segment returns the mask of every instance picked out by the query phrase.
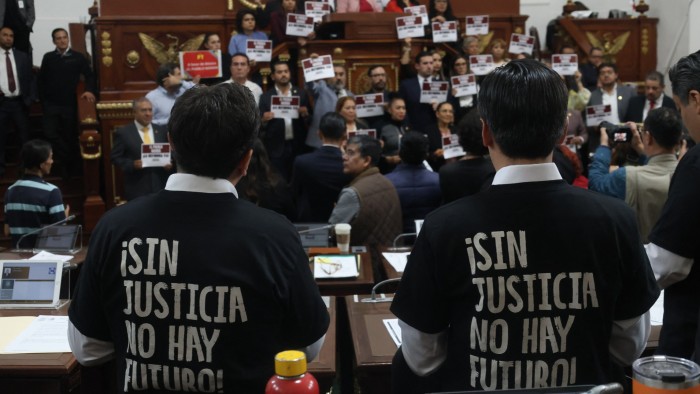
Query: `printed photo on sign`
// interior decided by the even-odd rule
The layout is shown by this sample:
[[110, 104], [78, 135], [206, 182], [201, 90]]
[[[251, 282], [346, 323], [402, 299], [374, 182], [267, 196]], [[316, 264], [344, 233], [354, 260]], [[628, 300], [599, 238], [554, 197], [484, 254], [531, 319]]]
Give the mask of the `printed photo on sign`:
[[273, 112], [273, 118], [278, 118], [299, 119], [300, 96], [283, 96], [273, 95], [271, 98], [271, 112]]
[[419, 37], [423, 37], [425, 33], [423, 26], [423, 18], [419, 16], [411, 16], [407, 17], [398, 17], [396, 20], [396, 24], [397, 34], [399, 39]]
[[313, 32], [314, 28], [314, 17], [307, 17], [306, 15], [298, 14], [287, 14], [286, 35], [293, 36], [306, 37]]
[[435, 102], [440, 103], [446, 101], [447, 99], [449, 84], [447, 81], [434, 81], [432, 82], [424, 82], [421, 89], [420, 103], [431, 103]]
[[203, 51], [185, 51], [179, 53], [180, 69], [186, 78], [193, 78], [198, 76], [202, 78], [216, 78], [222, 76], [221, 63], [221, 51], [218, 50], [214, 51], [205, 50]]
[[612, 110], [611, 105], [596, 105], [586, 107], [586, 123], [588, 127], [597, 127], [600, 123], [604, 121], [611, 122], [615, 119], [612, 118]]
[[360, 135], [366, 135], [370, 137], [375, 139], [377, 138], [377, 134], [376, 129], [360, 129], [353, 131], [349, 131], [347, 132], [348, 138], [351, 138]]
[[552, 69], [560, 74], [565, 76], [574, 75], [578, 69], [578, 58], [576, 54], [553, 54], [552, 57]]
[[468, 36], [487, 35], [489, 32], [489, 15], [481, 15], [479, 16], [466, 16], [466, 33]]
[[359, 95], [355, 96], [356, 111], [357, 117], [361, 118], [379, 116], [384, 115], [384, 98], [383, 93], [378, 93], [374, 94]]
[[404, 9], [404, 13], [410, 14], [415, 16], [419, 16], [421, 17], [423, 26], [427, 26], [429, 23], [429, 18], [426, 6], [424, 5], [416, 5], [418, 6], [414, 6], [406, 7]]
[[443, 23], [438, 22], [434, 22], [432, 25], [433, 42], [456, 42], [458, 37], [457, 32], [457, 23], [454, 21], [447, 21]]
[[451, 134], [450, 136], [446, 136], [442, 137], [443, 141], [442, 143], [443, 147], [443, 156], [446, 160], [452, 158], [464, 156], [466, 154], [463, 149], [459, 143], [459, 137], [455, 134]]
[[330, 4], [326, 2], [314, 1], [308, 1], [304, 3], [305, 5], [305, 12], [306, 16], [312, 17], [316, 23], [321, 22], [324, 15], [330, 14], [331, 10]]
[[246, 53], [249, 59], [250, 60], [254, 60], [257, 62], [271, 62], [271, 57], [273, 45], [271, 40], [248, 40], [246, 44]]
[[325, 55], [314, 58], [308, 58], [301, 61], [304, 73], [305, 82], [310, 82], [333, 77], [335, 76], [332, 59], [331, 55]]
[[456, 91], [453, 93], [455, 97], [461, 97], [478, 94], [477, 93], [476, 78], [474, 74], [463, 75], [455, 76], [451, 77], [452, 88]]
[[533, 51], [534, 45], [534, 37], [526, 35], [517, 34], [513, 33], [511, 37], [509, 49], [509, 53], [516, 54], [524, 53], [525, 54], [531, 55]]
[[494, 70], [495, 68], [492, 55], [475, 55], [469, 57], [470, 71], [474, 74], [478, 76], [487, 74]]
[[171, 163], [170, 143], [155, 143], [153, 144], [142, 144], [141, 149], [141, 155], [142, 167], [162, 167]]

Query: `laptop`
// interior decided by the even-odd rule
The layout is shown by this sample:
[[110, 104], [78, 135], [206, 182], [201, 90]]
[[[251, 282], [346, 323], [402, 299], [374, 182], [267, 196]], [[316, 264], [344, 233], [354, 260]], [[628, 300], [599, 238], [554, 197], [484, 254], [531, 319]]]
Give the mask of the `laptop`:
[[44, 227], [37, 235], [34, 249], [52, 252], [64, 252], [73, 253], [77, 252], [76, 245], [77, 240], [80, 233], [80, 225], [61, 225], [61, 226]]
[[302, 245], [305, 249], [315, 247], [329, 247], [329, 231], [332, 226], [327, 223], [296, 223], [294, 224], [299, 234]]
[[63, 263], [59, 261], [2, 260], [0, 261], [0, 308], [57, 308], [60, 303], [60, 292]]

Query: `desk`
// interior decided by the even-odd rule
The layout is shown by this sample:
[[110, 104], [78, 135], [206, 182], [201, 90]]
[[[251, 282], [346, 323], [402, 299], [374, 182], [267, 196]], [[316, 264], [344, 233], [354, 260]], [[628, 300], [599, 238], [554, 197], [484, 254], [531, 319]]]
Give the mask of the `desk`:
[[375, 393], [380, 394], [389, 393], [391, 389], [390, 377], [392, 360], [397, 348], [383, 324], [383, 319], [396, 318], [389, 310], [391, 302], [377, 303], [363, 303], [358, 301], [370, 295], [359, 295], [357, 303], [354, 296], [345, 297], [355, 357], [355, 375], [362, 393], [367, 394]]
[[[80, 386], [81, 372], [78, 362], [71, 353], [44, 353], [40, 354], [0, 354], [0, 385], [3, 394], [22, 393], [40, 394], [45, 393], [71, 393]], [[0, 309], [0, 317], [19, 316], [60, 315], [67, 315], [68, 303], [58, 309]]]
[[[327, 296], [345, 296], [355, 294], [369, 293], [374, 285], [374, 279], [371, 255], [369, 252], [359, 253], [360, 259], [360, 275], [356, 278], [330, 279], [315, 280], [318, 285], [321, 295]], [[312, 248], [308, 251], [310, 257], [321, 254], [339, 254], [338, 248]], [[313, 272], [313, 263], [310, 263], [311, 272]]]
[[328, 297], [324, 297], [324, 301], [328, 298], [328, 312], [330, 316], [330, 322], [323, 345], [317, 358], [312, 362], [308, 364], [308, 370], [317, 380], [319, 384], [319, 393], [326, 393], [330, 391], [336, 376], [336, 312], [337, 308], [336, 301], [336, 297]]

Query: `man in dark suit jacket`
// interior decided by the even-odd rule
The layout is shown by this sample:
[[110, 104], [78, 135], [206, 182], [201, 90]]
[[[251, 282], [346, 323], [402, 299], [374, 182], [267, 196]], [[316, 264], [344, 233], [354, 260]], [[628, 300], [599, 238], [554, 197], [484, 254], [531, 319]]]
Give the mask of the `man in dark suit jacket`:
[[412, 129], [424, 133], [428, 126], [436, 122], [436, 115], [431, 104], [420, 102], [422, 84], [426, 81], [431, 81], [431, 77], [433, 73], [433, 58], [431, 53], [426, 51], [421, 51], [415, 58], [415, 67], [417, 72], [416, 76], [405, 79], [400, 83], [399, 93], [405, 100], [407, 116]]
[[169, 174], [172, 168], [170, 162], [162, 167], [144, 167], [141, 158], [141, 146], [145, 143], [168, 143], [167, 131], [164, 127], [151, 124], [153, 113], [151, 102], [144, 97], [134, 101], [134, 122], [117, 129], [114, 135], [114, 143], [111, 153], [111, 162], [122, 170], [124, 177], [124, 196], [127, 201], [162, 190], [165, 186]]
[[29, 107], [34, 99], [33, 77], [30, 59], [27, 54], [13, 48], [14, 38], [14, 32], [8, 27], [3, 27], [0, 31], [0, 126], [0, 163], [0, 175], [5, 172], [5, 146], [9, 123], [13, 123], [22, 144], [28, 140], [28, 119]]
[[[264, 92], [260, 98], [259, 106], [262, 119], [261, 138], [272, 163], [288, 182], [290, 178], [294, 158], [306, 150], [305, 144], [309, 115], [309, 99], [305, 90], [292, 85], [289, 65], [285, 62], [277, 61], [272, 64], [272, 72], [271, 77], [275, 83], [273, 87]], [[299, 115], [298, 119], [282, 118], [276, 118], [271, 109], [273, 96], [299, 97]]]
[[35, 21], [35, 13], [34, 0], [0, 0], [0, 26], [5, 26], [11, 28], [15, 33], [15, 47], [28, 54], [31, 60], [32, 49], [29, 38], [30, 34], [33, 30], [33, 25]]
[[645, 77], [645, 95], [632, 97], [630, 100], [627, 112], [623, 121], [629, 121], [639, 123], [643, 122], [650, 110], [661, 107], [665, 107], [676, 111], [676, 107], [673, 99], [663, 94], [665, 86], [663, 74], [657, 71], [652, 71]]
[[[636, 95], [636, 88], [618, 83], [617, 65], [610, 63], [602, 63], [599, 68], [599, 76], [601, 87], [592, 91], [587, 106], [606, 104], [611, 104], [613, 111], [613, 118], [612, 123], [620, 123], [625, 118], [629, 104], [630, 99]], [[589, 138], [588, 151], [593, 152], [600, 143], [598, 133], [589, 133]]]
[[291, 186], [297, 202], [297, 214], [299, 222], [326, 222], [332, 211], [341, 189], [350, 182], [352, 177], [343, 173], [343, 161], [341, 147], [347, 137], [345, 120], [336, 112], [328, 112], [321, 118], [318, 133], [323, 146], [313, 152], [296, 157], [293, 167]]

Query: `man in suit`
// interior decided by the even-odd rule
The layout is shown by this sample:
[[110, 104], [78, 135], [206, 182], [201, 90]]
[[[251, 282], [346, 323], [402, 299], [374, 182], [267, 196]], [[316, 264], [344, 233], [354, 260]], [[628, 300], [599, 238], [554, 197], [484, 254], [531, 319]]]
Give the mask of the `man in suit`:
[[617, 66], [612, 63], [602, 63], [599, 68], [599, 75], [601, 87], [596, 89], [591, 92], [591, 96], [588, 103], [588, 106], [606, 104], [610, 104], [612, 108], [612, 113], [613, 119], [610, 123], [619, 123], [624, 118], [628, 108], [630, 99], [636, 95], [636, 90], [630, 86], [618, 84], [618, 73]]
[[[285, 180], [290, 180], [292, 165], [295, 157], [303, 153], [308, 125], [309, 111], [309, 99], [306, 91], [292, 85], [289, 65], [285, 62], [275, 61], [272, 65], [272, 72], [271, 77], [275, 83], [273, 88], [267, 90], [260, 98], [259, 106], [262, 120], [261, 138], [272, 163], [280, 173], [284, 176]], [[299, 97], [299, 117], [294, 119], [287, 117], [276, 117], [272, 110], [272, 96]]]
[[32, 68], [29, 56], [25, 53], [13, 48], [14, 38], [13, 29], [4, 26], [0, 31], [0, 123], [1, 127], [0, 132], [0, 176], [5, 172], [5, 146], [9, 123], [13, 123], [22, 144], [28, 140], [28, 119], [29, 107], [34, 98], [34, 93], [32, 87]]
[[[382, 93], [383, 95], [385, 105], [388, 104], [391, 91], [387, 90], [387, 74], [385, 69], [379, 65], [373, 65], [368, 67], [367, 75], [370, 80], [371, 85], [369, 90], [363, 94], [371, 94]], [[371, 128], [376, 128], [384, 118], [383, 114], [378, 116], [362, 118]]]
[[343, 173], [343, 162], [341, 148], [347, 137], [345, 119], [335, 112], [328, 112], [321, 119], [318, 134], [323, 146], [313, 152], [299, 156], [294, 161], [291, 184], [292, 189], [296, 197], [298, 220], [302, 222], [325, 222], [332, 212], [335, 203], [342, 188], [350, 182], [351, 176]]
[[424, 82], [430, 82], [433, 71], [433, 57], [431, 53], [426, 51], [421, 51], [415, 58], [415, 67], [417, 74], [415, 77], [407, 78], [400, 83], [399, 92], [400, 96], [404, 98], [406, 106], [407, 115], [411, 128], [422, 133], [426, 130], [429, 125], [436, 122], [436, 115], [431, 104], [423, 103], [420, 102], [421, 92], [421, 87]]
[[588, 56], [588, 62], [579, 65], [579, 70], [582, 75], [582, 82], [585, 88], [591, 91], [596, 89], [598, 85], [598, 70], [603, 61], [604, 50], [598, 47], [594, 47], [590, 49]]
[[[321, 118], [327, 113], [335, 111], [338, 100], [343, 97], [348, 96], [354, 97], [354, 94], [346, 88], [347, 80], [347, 72], [345, 66], [341, 65], [334, 65], [334, 76], [326, 79], [307, 83], [306, 86], [314, 98], [314, 111], [311, 117], [311, 121], [306, 138], [306, 145], [315, 148], [319, 148], [322, 144], [318, 134], [319, 127]], [[311, 59], [319, 56], [315, 53], [310, 55]]]
[[629, 104], [627, 112], [623, 121], [629, 121], [639, 123], [643, 122], [646, 118], [650, 110], [661, 107], [663, 107], [675, 110], [676, 106], [672, 99], [663, 93], [665, 87], [663, 74], [657, 71], [652, 71], [645, 77], [645, 96], [638, 95], [631, 98]]
[[111, 162], [122, 170], [124, 177], [124, 196], [128, 202], [135, 198], [156, 192], [164, 188], [170, 171], [172, 167], [170, 163], [162, 167], [143, 167], [141, 152], [142, 144], [161, 143], [168, 143], [167, 132], [165, 127], [152, 124], [153, 113], [152, 104], [147, 98], [143, 97], [134, 101], [134, 122], [117, 129], [114, 135], [114, 143], [111, 153]]
[[15, 32], [15, 47], [23, 52], [28, 53], [31, 61], [32, 47], [29, 39], [30, 34], [33, 30], [33, 25], [35, 21], [35, 13], [34, 0], [0, 0], [0, 26], [10, 27]]

